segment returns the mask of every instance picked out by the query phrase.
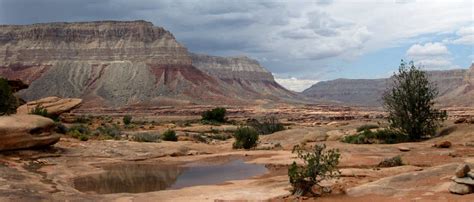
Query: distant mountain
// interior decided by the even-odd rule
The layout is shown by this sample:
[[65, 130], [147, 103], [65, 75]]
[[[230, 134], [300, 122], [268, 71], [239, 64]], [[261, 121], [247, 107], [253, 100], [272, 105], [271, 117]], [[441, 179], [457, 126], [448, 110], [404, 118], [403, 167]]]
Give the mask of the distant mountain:
[[49, 96], [84, 98], [84, 107], [105, 106], [113, 107], [128, 105], [180, 104], [200, 103], [211, 104], [253, 103], [257, 99], [277, 101], [294, 95], [276, 83], [271, 74], [262, 67], [254, 60], [244, 57], [228, 58], [191, 54], [175, 38], [169, 31], [145, 21], [100, 21], [96, 22], [60, 23], [50, 23], [27, 25], [0, 25], [0, 76], [10, 79], [20, 79], [31, 86], [27, 89], [19, 92], [20, 96], [27, 101]]
[[[381, 98], [383, 94], [391, 82], [390, 78], [385, 79], [339, 79], [320, 82], [303, 91], [303, 94], [309, 97], [322, 100], [335, 101], [347, 104], [365, 106], [381, 106], [382, 103]], [[429, 80], [437, 85], [440, 94], [437, 100], [439, 104], [447, 106], [474, 106], [474, 64], [468, 69], [464, 69], [437, 71], [428, 71], [427, 73]]]

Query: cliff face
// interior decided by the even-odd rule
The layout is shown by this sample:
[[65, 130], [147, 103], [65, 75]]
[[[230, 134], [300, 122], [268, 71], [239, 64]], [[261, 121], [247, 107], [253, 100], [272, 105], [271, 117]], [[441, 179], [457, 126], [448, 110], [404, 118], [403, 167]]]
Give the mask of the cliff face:
[[[248, 98], [280, 98], [272, 95], [275, 91], [261, 91], [269, 88], [257, 88], [247, 89], [247, 85], [261, 86], [250, 81], [266, 81], [270, 87], [283, 91], [287, 91], [274, 82], [270, 72], [253, 67], [260, 67], [255, 60], [240, 58], [230, 59], [208, 56], [198, 57], [210, 59], [192, 61], [196, 56], [190, 54], [185, 47], [178, 43], [170, 32], [149, 22], [141, 21], [100, 21], [98, 22], [63, 23], [51, 23], [27, 25], [0, 25], [0, 76], [10, 79], [20, 79], [31, 86], [27, 89], [19, 92], [20, 97], [28, 101], [48, 96], [71, 97], [79, 97], [84, 99], [83, 107], [105, 106], [112, 107], [128, 105], [147, 105], [165, 102], [168, 104], [179, 103], [240, 103], [252, 101]], [[225, 79], [239, 80], [243, 82], [251, 82], [244, 85], [235, 85], [224, 82]], [[200, 69], [194, 67], [193, 62], [197, 65]]]
[[[326, 100], [331, 100], [349, 104], [367, 106], [381, 106], [383, 92], [387, 89], [391, 82], [390, 78], [385, 79], [338, 79], [330, 81], [320, 82], [312, 86], [304, 91], [303, 94], [309, 97]], [[439, 91], [439, 96], [437, 100], [441, 105], [451, 106], [455, 105], [460, 106], [474, 106], [474, 101], [471, 100], [474, 98], [473, 76], [474, 68], [472, 65], [469, 70], [460, 69], [456, 70], [434, 71], [428, 71], [427, 74], [429, 80], [435, 84]]]
[[226, 57], [212, 56], [197, 54], [192, 54], [192, 61], [194, 66], [212, 76], [216, 78], [224, 86], [230, 91], [239, 92], [246, 92], [241, 96], [251, 97], [255, 97], [256, 94], [263, 94], [267, 96], [281, 97], [286, 98], [291, 98], [296, 96], [296, 94], [284, 88], [275, 81], [273, 75], [255, 60], [244, 56], [236, 57]]

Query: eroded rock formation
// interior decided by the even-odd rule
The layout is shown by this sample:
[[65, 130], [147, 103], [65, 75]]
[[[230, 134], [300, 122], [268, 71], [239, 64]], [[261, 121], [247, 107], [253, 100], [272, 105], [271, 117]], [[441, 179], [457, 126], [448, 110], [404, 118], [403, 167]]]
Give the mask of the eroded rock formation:
[[[304, 91], [303, 94], [307, 96], [319, 99], [337, 101], [348, 104], [368, 106], [380, 106], [382, 103], [381, 98], [384, 92], [390, 84], [392, 80], [388, 79], [339, 79], [328, 81], [320, 82], [312, 86]], [[429, 80], [435, 84], [439, 91], [439, 95], [438, 100], [440, 104], [448, 106], [474, 106], [474, 102], [472, 101], [474, 98], [474, 64], [468, 70], [462, 69], [438, 71], [428, 71], [427, 73]], [[458, 99], [461, 95], [464, 99]]]
[[[210, 103], [217, 102], [222, 103], [245, 102], [252, 98], [264, 98], [274, 92], [287, 91], [274, 82], [272, 75], [265, 71], [260, 75], [256, 72], [244, 72], [238, 70], [247, 69], [259, 64], [255, 61], [248, 59], [246, 63], [239, 60], [234, 63], [218, 63], [226, 66], [222, 72], [227, 72], [229, 66], [234, 76], [253, 76], [258, 80], [262, 80], [262, 75], [266, 77], [265, 89], [273, 89], [266, 92], [258, 92], [264, 88], [247, 83], [239, 86], [234, 83], [226, 85], [214, 74], [208, 74], [194, 67], [192, 57], [185, 47], [179, 43], [170, 32], [149, 22], [141, 21], [102, 21], [98, 22], [62, 23], [51, 23], [27, 25], [0, 25], [0, 76], [10, 79], [18, 79], [30, 85], [28, 89], [22, 91], [18, 94], [27, 101], [36, 100], [47, 96], [70, 97], [78, 97], [84, 100], [83, 107], [105, 106], [110, 107], [129, 105], [151, 105], [164, 102], [173, 103]], [[237, 64], [241, 69], [231, 69]], [[200, 67], [206, 66], [199, 63]], [[270, 98], [278, 98], [279, 95]]]
[[33, 148], [43, 147], [47, 146], [52, 145], [59, 141], [60, 137], [53, 132], [54, 124], [52, 120], [47, 118], [35, 115], [13, 115], [9, 116], [0, 116], [0, 151]]

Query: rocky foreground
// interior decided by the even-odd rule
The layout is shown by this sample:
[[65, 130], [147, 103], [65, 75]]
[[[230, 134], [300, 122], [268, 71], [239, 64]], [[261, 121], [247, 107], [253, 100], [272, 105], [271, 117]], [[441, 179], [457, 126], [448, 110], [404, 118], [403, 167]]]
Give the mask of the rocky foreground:
[[[271, 114], [279, 117], [289, 129], [260, 137], [260, 142], [255, 150], [232, 150], [233, 139], [220, 139], [211, 137], [230, 133], [239, 126], [231, 124], [215, 125], [203, 125], [197, 121], [199, 115], [172, 113], [150, 114], [143, 117], [135, 116], [134, 127], [126, 127], [121, 124], [124, 140], [109, 140], [91, 139], [87, 141], [82, 141], [63, 134], [60, 141], [51, 147], [38, 150], [15, 150], [0, 153], [0, 201], [60, 200], [148, 201], [152, 200], [169, 201], [213, 201], [242, 200], [293, 201], [295, 197], [289, 195], [290, 186], [287, 175], [287, 166], [297, 159], [291, 152], [292, 147], [303, 142], [308, 145], [324, 143], [330, 148], [338, 148], [342, 156], [340, 165], [341, 177], [335, 180], [327, 181], [324, 185], [332, 187], [332, 193], [316, 199], [304, 197], [297, 198], [303, 200], [332, 201], [409, 201], [413, 200], [428, 201], [474, 201], [474, 194], [467, 194], [470, 188], [455, 192], [453, 187], [467, 182], [457, 182], [471, 174], [465, 169], [458, 175], [458, 170], [464, 166], [474, 167], [474, 125], [466, 118], [453, 117], [447, 121], [439, 137], [416, 143], [358, 145], [343, 143], [339, 140], [347, 135], [354, 134], [357, 127], [369, 123], [383, 122], [376, 111], [355, 110], [351, 108], [314, 107], [289, 107], [249, 108], [247, 112], [231, 112], [230, 119], [239, 122], [247, 118]], [[178, 166], [191, 163], [205, 164], [225, 162], [233, 158], [242, 158], [248, 163], [266, 165], [268, 172], [246, 179], [229, 181], [215, 185], [202, 185], [169, 190], [153, 191], [141, 193], [122, 193], [98, 194], [93, 191], [79, 192], [77, 183], [85, 179], [95, 179], [111, 167], [125, 167], [135, 164], [144, 168], [156, 166], [156, 170], [166, 170], [165, 166]], [[170, 128], [174, 129], [179, 137], [177, 142], [160, 141], [155, 143], [137, 142], [132, 141], [133, 137], [141, 133], [162, 132]], [[102, 114], [98, 113], [86, 125], [91, 128], [98, 127], [104, 124], [121, 122], [122, 114]], [[400, 155], [404, 165], [392, 167], [380, 167], [380, 161]], [[172, 170], [155, 177], [164, 179], [175, 178], [179, 174]], [[121, 174], [120, 179], [137, 183], [132, 174], [137, 170]], [[78, 110], [67, 115], [70, 121], [76, 118], [84, 115], [85, 111]], [[197, 138], [196, 134], [206, 139]]]

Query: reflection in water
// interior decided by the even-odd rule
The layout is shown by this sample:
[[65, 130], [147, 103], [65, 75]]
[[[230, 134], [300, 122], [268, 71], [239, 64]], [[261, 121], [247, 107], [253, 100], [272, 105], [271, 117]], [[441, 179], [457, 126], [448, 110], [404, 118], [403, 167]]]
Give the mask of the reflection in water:
[[137, 193], [155, 191], [167, 189], [176, 189], [190, 186], [216, 184], [231, 180], [244, 179], [265, 173], [267, 170], [264, 165], [252, 164], [246, 164], [242, 159], [237, 159], [223, 164], [215, 165], [191, 165], [184, 167], [166, 165], [168, 166], [149, 164], [122, 164], [104, 167], [106, 172], [99, 174], [90, 175], [74, 179], [74, 187], [78, 190], [84, 192], [95, 192], [100, 194], [117, 193]]

